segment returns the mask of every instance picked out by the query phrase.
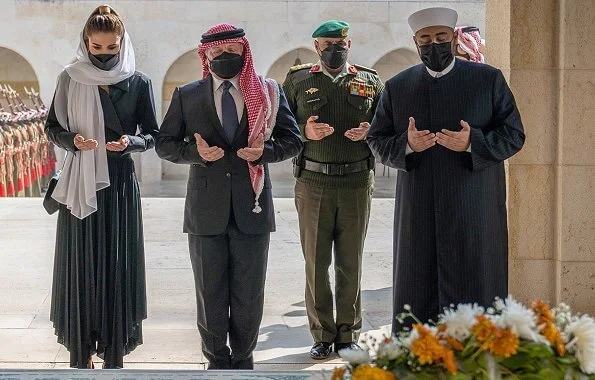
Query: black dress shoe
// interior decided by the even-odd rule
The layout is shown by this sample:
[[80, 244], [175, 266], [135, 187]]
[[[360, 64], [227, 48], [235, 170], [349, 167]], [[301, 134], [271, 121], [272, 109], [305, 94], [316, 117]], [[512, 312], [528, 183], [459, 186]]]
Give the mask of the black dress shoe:
[[361, 347], [356, 344], [352, 342], [348, 342], [350, 343], [335, 343], [334, 348], [335, 352], [340, 352], [338, 351], [346, 349], [351, 350], [361, 350]]
[[318, 342], [313, 345], [310, 351], [310, 355], [312, 359], [321, 360], [321, 359], [325, 359], [329, 357], [332, 351], [331, 348], [332, 345], [330, 343], [322, 342]]

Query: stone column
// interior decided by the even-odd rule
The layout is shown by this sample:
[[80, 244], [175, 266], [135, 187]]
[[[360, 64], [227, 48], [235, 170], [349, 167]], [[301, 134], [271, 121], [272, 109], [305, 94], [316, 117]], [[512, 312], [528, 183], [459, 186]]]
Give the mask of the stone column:
[[508, 164], [510, 256], [510, 292], [524, 302], [538, 297], [554, 303], [565, 302], [581, 312], [595, 313], [595, 202], [592, 194], [595, 181], [595, 155], [593, 133], [595, 114], [595, 50], [589, 40], [595, 33], [595, 8], [592, 0], [486, 0], [487, 46], [489, 63], [502, 69], [516, 98], [527, 136], [526, 144], [522, 151], [511, 159]]

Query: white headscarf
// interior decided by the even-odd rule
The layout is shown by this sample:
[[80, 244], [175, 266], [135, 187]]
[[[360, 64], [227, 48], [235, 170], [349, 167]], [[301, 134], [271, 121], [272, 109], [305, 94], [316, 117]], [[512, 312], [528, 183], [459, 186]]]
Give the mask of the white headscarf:
[[104, 116], [99, 94], [99, 86], [116, 84], [132, 76], [135, 72], [135, 60], [134, 51], [128, 33], [124, 32], [123, 39], [119, 53], [119, 63], [109, 71], [102, 70], [94, 66], [88, 57], [89, 53], [82, 32], [76, 57], [64, 70], [58, 78], [58, 82], [54, 102], [55, 111], [58, 122], [63, 126], [87, 139], [95, 139], [98, 143], [97, 149], [90, 151], [78, 151], [73, 154], [68, 154], [59, 180], [52, 195], [54, 199], [65, 205], [76, 218], [83, 219], [97, 210], [97, 203], [96, 192], [110, 186], [105, 143]]

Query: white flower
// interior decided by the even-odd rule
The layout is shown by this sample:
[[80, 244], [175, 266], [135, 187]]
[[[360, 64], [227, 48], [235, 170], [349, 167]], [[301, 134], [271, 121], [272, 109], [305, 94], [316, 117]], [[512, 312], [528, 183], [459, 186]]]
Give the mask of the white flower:
[[347, 349], [343, 349], [338, 351], [339, 356], [346, 361], [355, 366], [362, 364], [369, 363], [371, 360], [368, 350], [362, 350], [364, 349], [357, 350]]
[[502, 328], [510, 328], [512, 332], [519, 336], [520, 338], [536, 342], [547, 343], [547, 340], [538, 331], [536, 317], [533, 311], [527, 308], [517, 301], [512, 296], [508, 296], [504, 302], [504, 306], [501, 311], [500, 315], [493, 318], [495, 324]]
[[575, 352], [575, 355], [581, 366], [582, 371], [588, 374], [595, 374], [595, 322], [591, 317], [584, 315], [574, 322], [567, 326], [565, 333], [573, 339], [566, 346], [570, 352]]
[[[564, 332], [567, 326], [573, 322], [577, 321], [579, 318], [579, 316], [573, 314], [569, 306], [561, 302], [559, 305], [551, 310], [554, 315], [555, 323], [556, 327], [561, 331]], [[563, 333], [563, 338], [565, 335]]]
[[445, 309], [444, 314], [440, 316], [439, 324], [444, 324], [446, 327], [445, 334], [462, 342], [463, 341], [471, 336], [471, 330], [476, 321], [476, 316], [484, 314], [484, 308], [479, 306], [476, 304], [459, 304], [456, 310], [450, 309]]
[[385, 340], [380, 343], [378, 348], [377, 353], [378, 358], [385, 358], [389, 360], [393, 360], [397, 358], [403, 354], [403, 351], [398, 341], [394, 338]]
[[404, 347], [405, 347], [410, 350], [411, 348], [412, 342], [419, 338], [419, 334], [417, 330], [415, 329], [413, 329], [408, 336], [407, 336], [402, 340]]
[[494, 304], [494, 306], [495, 310], [499, 312], [501, 311], [505, 308], [505, 304], [503, 300], [501, 298], [497, 297], [496, 298]]

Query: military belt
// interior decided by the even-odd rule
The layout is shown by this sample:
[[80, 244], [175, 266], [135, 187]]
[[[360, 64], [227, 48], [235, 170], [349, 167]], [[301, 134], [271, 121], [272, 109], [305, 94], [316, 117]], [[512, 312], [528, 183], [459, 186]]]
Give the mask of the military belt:
[[303, 169], [310, 171], [322, 173], [328, 175], [344, 175], [374, 169], [374, 157], [372, 156], [364, 160], [356, 162], [341, 164], [325, 163], [321, 163], [304, 159], [299, 166]]

